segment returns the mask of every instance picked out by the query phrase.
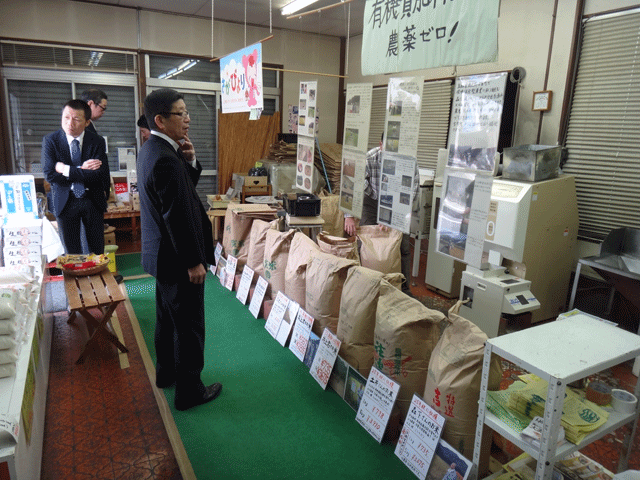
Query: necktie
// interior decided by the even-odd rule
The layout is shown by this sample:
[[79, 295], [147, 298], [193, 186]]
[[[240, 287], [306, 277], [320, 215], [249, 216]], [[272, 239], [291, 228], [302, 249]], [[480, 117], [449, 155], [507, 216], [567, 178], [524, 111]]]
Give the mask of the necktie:
[[[74, 139], [71, 144], [71, 159], [74, 166], [80, 167], [82, 163], [81, 162], [81, 153], [78, 139]], [[72, 186], [72, 190], [76, 198], [82, 198], [85, 193], [85, 188], [83, 182], [73, 182]]]

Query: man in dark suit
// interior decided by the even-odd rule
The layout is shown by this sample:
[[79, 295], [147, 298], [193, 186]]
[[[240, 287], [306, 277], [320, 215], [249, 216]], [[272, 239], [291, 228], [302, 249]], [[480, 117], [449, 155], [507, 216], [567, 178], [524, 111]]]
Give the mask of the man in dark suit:
[[211, 401], [218, 396], [222, 388], [220, 382], [205, 386], [200, 377], [204, 364], [205, 325], [204, 320], [204, 283], [207, 271], [207, 263], [213, 263], [214, 251], [211, 224], [196, 191], [196, 185], [203, 167], [195, 158], [195, 151], [188, 137], [190, 118], [182, 95], [172, 89], [161, 89], [150, 93], [144, 101], [145, 114], [152, 134], [141, 148], [137, 163], [137, 176], [140, 199], [142, 242], [142, 265], [145, 271], [156, 278], [156, 328], [155, 332], [156, 366], [156, 386], [161, 389], [176, 384], [175, 409], [184, 410]]
[[80, 231], [83, 223], [87, 236], [87, 240], [90, 251], [97, 254], [104, 254], [104, 213], [107, 207], [107, 199], [110, 188], [110, 176], [106, 153], [105, 142], [103, 138], [86, 130], [90, 119], [91, 111], [87, 103], [79, 99], [74, 99], [66, 103], [62, 112], [61, 129], [44, 137], [42, 148], [42, 164], [46, 180], [51, 184], [51, 209], [57, 220], [66, 252], [72, 254], [82, 254]]
[[94, 122], [99, 119], [103, 115], [107, 108], [108, 98], [105, 92], [96, 88], [93, 88], [83, 91], [80, 98], [88, 104], [91, 110], [90, 124], [86, 127], [90, 131], [97, 134]]

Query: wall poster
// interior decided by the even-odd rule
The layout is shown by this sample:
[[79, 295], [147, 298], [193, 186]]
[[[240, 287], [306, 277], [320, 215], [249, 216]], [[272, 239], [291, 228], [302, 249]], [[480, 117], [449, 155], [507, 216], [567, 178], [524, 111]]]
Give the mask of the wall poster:
[[254, 109], [263, 110], [262, 54], [262, 43], [257, 43], [237, 51], [220, 59], [220, 72], [222, 113], [243, 112], [248, 112]]
[[449, 158], [447, 166], [451, 167], [493, 172], [495, 167], [495, 155], [497, 151], [506, 84], [508, 72], [461, 77], [457, 77], [452, 107], [448, 140], [449, 152]]
[[346, 97], [345, 120], [342, 154], [342, 164], [340, 190], [340, 206], [341, 210], [348, 213], [357, 218], [361, 218], [364, 189], [365, 172], [369, 133], [372, 97], [372, 83], [348, 84]]

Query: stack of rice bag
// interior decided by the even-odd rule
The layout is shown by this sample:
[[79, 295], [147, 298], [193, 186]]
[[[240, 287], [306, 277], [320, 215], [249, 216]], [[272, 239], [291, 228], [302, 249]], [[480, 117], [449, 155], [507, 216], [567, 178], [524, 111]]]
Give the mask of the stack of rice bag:
[[13, 267], [0, 267], [0, 378], [14, 376], [16, 369], [16, 363], [19, 357], [22, 344], [25, 339], [27, 327], [26, 322], [30, 318], [30, 314], [35, 306], [32, 300], [33, 294], [34, 269], [30, 266], [17, 266]]

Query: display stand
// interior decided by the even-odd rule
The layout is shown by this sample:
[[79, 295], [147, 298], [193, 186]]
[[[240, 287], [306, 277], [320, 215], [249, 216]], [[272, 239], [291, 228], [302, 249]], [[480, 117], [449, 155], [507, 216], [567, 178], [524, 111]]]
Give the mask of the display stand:
[[[48, 380], [52, 332], [52, 322], [43, 320], [41, 324], [42, 329], [36, 327], [39, 310], [41, 312], [43, 278], [41, 273], [35, 283], [36, 295], [30, 304], [31, 310], [25, 323], [24, 340], [16, 366], [16, 376], [0, 379], [0, 419], [3, 428], [0, 437], [0, 463], [7, 462], [9, 475], [12, 480], [36, 480], [40, 478]], [[33, 395], [32, 407], [24, 412], [30, 422], [30, 434], [28, 439], [22, 407], [30, 404], [28, 395]], [[31, 352], [36, 349], [36, 365], [30, 365], [34, 358]], [[33, 377], [28, 376], [28, 372], [33, 373]]]
[[[640, 354], [640, 337], [596, 318], [578, 311], [574, 311], [555, 321], [487, 340], [485, 347], [473, 461], [476, 476], [480, 453], [483, 428], [485, 424], [537, 460], [536, 480], [551, 480], [554, 462], [561, 459], [622, 426], [638, 418], [638, 406], [633, 414], [623, 414], [613, 411], [605, 425], [591, 433], [578, 445], [567, 442], [556, 448], [566, 385], [633, 358]], [[548, 382], [549, 387], [545, 405], [542, 441], [539, 450], [523, 440], [519, 434], [486, 409], [486, 401], [491, 357], [493, 353], [538, 376]], [[625, 469], [629, 456], [630, 439], [634, 436], [638, 422], [634, 422], [632, 435], [625, 438], [625, 453], [621, 456], [618, 471]], [[635, 388], [636, 398], [640, 393], [640, 381]]]

